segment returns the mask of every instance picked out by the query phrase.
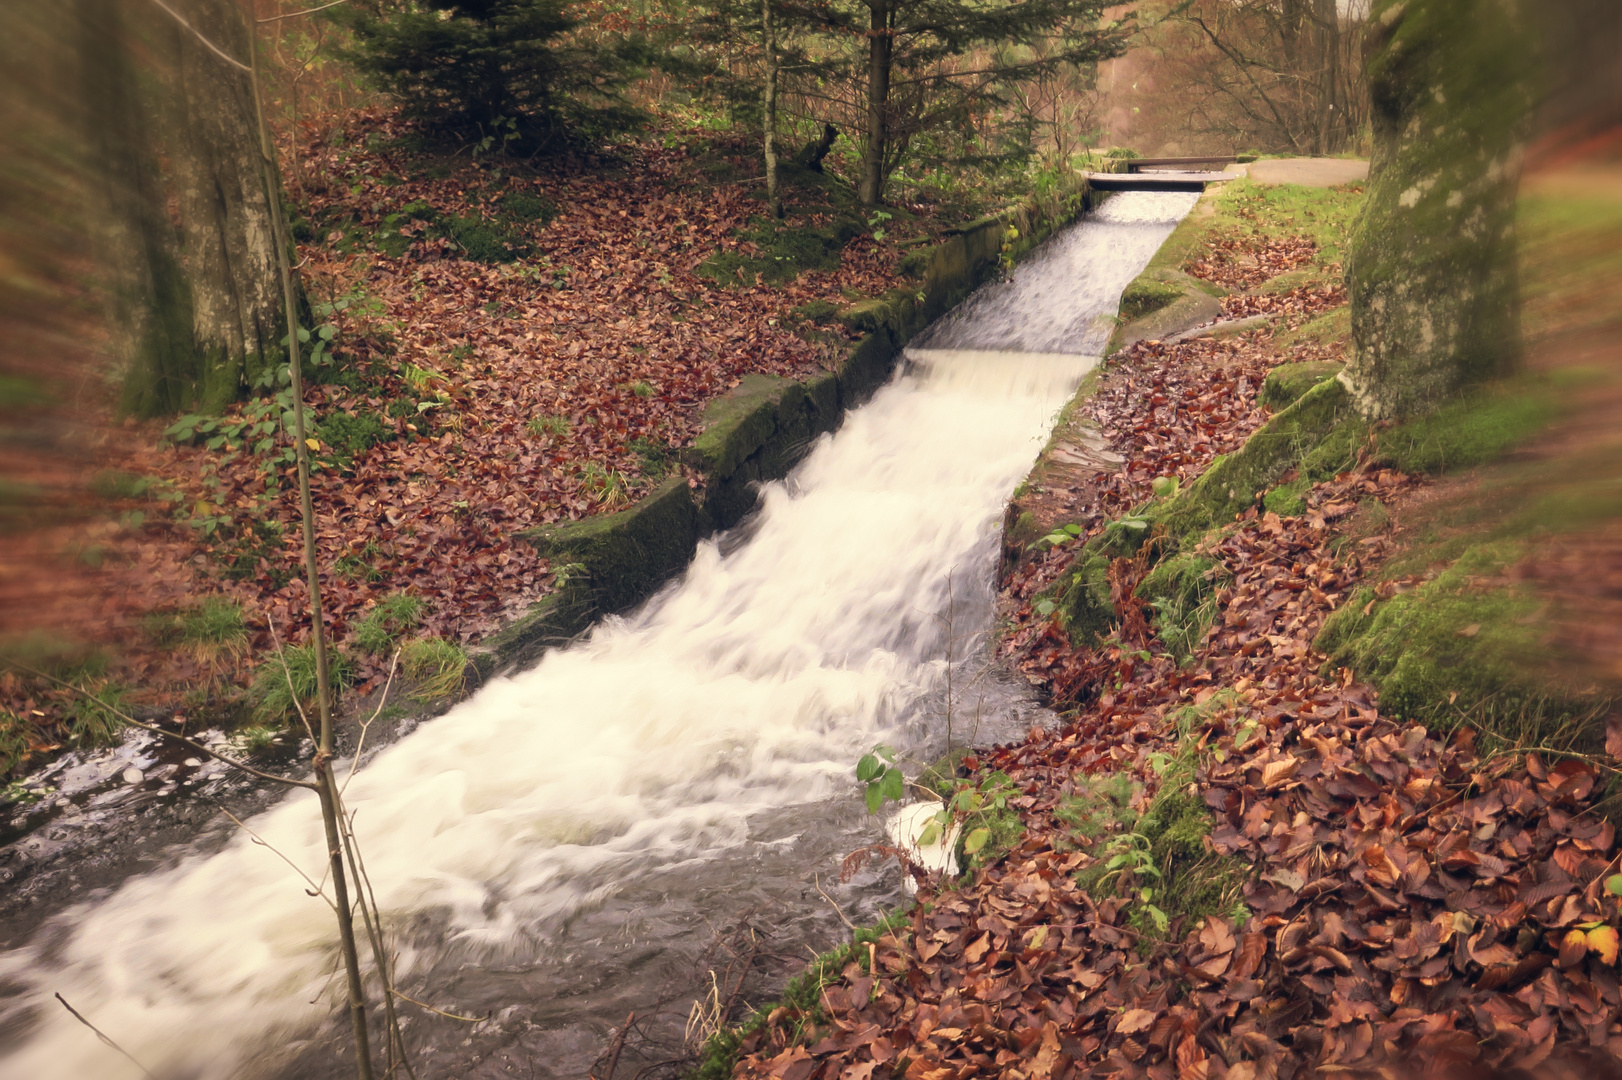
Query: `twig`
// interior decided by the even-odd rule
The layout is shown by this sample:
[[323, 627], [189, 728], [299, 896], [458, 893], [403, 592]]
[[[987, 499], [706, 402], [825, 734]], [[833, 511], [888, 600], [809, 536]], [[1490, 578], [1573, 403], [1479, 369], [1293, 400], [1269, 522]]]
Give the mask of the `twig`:
[[136, 1059], [75, 1009], [58, 992], [54, 996], [76, 1019], [95, 1033], [102, 1043], [117, 1051], [138, 1068], [150, 1080], [156, 1080], [155, 1076]]
[[161, 0], [152, 1], [189, 32], [203, 45], [227, 63], [244, 72], [250, 72], [251, 68], [231, 56], [196, 29], [184, 18]]
[[819, 893], [829, 904], [843, 923], [854, 932], [859, 929], [842, 911], [839, 906], [820, 886], [820, 875], [814, 875], [814, 886]]
[[358, 767], [364, 745], [370, 726], [380, 715], [388, 700], [388, 696], [394, 679], [401, 650], [397, 649], [392, 657], [388, 676], [376, 709], [370, 718], [361, 724], [361, 733], [351, 760], [350, 770], [339, 790], [340, 796], [345, 792]]
[[264, 24], [311, 14], [345, 3], [348, 0], [331, 0], [331, 2], [312, 8], [299, 11], [263, 18], [259, 18], [254, 21], [259, 24]]
[[490, 1019], [488, 1015], [484, 1017], [475, 1017], [465, 1016], [444, 1011], [414, 999], [391, 986], [388, 990], [392, 995], [428, 1011], [449, 1019], [472, 1023], [480, 1023]]
[[292, 868], [310, 887], [308, 894], [312, 896], [318, 896], [336, 910], [334, 902], [326, 896], [324, 889], [325, 877], [320, 885], [314, 881], [284, 853], [263, 839], [243, 822], [222, 805], [215, 803], [220, 811], [251, 837], [252, 843], [266, 848]]
[[606, 1069], [602, 1077], [598, 1078], [593, 1074], [594, 1080], [612, 1080], [627, 1035], [636, 1018], [634, 1010], [628, 1015], [627, 1019], [616, 1035], [607, 1055], [607, 1064]]
[[[285, 785], [317, 790], [317, 783], [284, 777], [264, 772], [182, 735], [137, 720], [112, 705], [102, 702], [104, 707], [125, 722], [140, 729], [172, 739], [240, 770], [260, 778]], [[16, 668], [47, 680], [86, 698], [94, 698], [91, 694], [80, 687], [36, 668], [4, 656], [0, 656], [0, 665]]]

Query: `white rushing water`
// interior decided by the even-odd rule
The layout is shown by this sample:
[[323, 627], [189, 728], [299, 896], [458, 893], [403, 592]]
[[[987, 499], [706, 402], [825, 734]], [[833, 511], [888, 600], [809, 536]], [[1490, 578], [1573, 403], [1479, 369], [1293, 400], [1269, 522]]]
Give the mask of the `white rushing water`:
[[[347, 795], [379, 904], [391, 921], [429, 912], [455, 948], [496, 961], [516, 947], [543, 947], [551, 928], [642, 874], [706, 862], [746, 841], [750, 818], [764, 810], [852, 796], [852, 765], [941, 674], [948, 575], [966, 567], [988, 578], [1003, 504], [1042, 444], [1055, 413], [1100, 352], [1120, 290], [1139, 271], [1196, 197], [1137, 193], [1118, 196], [1022, 265], [1014, 282], [985, 289], [908, 354], [913, 364], [812, 452], [789, 483], [767, 485], [752, 536], [728, 555], [706, 542], [683, 580], [630, 620], [609, 620], [585, 642], [491, 685], [381, 753], [356, 775]], [[109, 897], [62, 913], [34, 945], [0, 958], [0, 981], [15, 988], [0, 1019], [8, 1033], [0, 1077], [69, 1080], [140, 1075], [50, 1000], [58, 991], [159, 1077], [214, 1078], [275, 1075], [282, 1047], [312, 1032], [335, 1007], [333, 914], [276, 854], [240, 836], [223, 850], [126, 883]], [[324, 848], [314, 797], [300, 792], [249, 823], [277, 852], [320, 879]], [[404, 979], [430, 959], [408, 946], [401, 958]]]

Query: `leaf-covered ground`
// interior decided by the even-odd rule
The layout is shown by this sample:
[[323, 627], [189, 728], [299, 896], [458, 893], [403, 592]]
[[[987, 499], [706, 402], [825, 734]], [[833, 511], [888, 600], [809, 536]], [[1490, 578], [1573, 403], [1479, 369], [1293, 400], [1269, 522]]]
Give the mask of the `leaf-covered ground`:
[[[390, 594], [408, 593], [427, 602], [418, 632], [466, 642], [486, 633], [552, 587], [551, 567], [514, 534], [528, 527], [616, 510], [662, 477], [685, 472], [677, 453], [698, 432], [704, 405], [753, 372], [802, 377], [835, 366], [852, 337], [827, 314], [899, 284], [897, 241], [924, 242], [978, 210], [973, 201], [895, 205], [875, 227], [856, 212], [844, 181], [802, 170], [788, 178], [788, 221], [775, 229], [763, 222], [756, 151], [748, 142], [700, 130], [662, 130], [591, 159], [527, 162], [431, 147], [392, 112], [365, 110], [302, 125], [293, 195], [301, 278], [317, 324], [331, 328], [319, 354], [306, 346], [317, 465], [313, 486], [323, 595], [332, 638], [346, 645], [362, 615]], [[272, 647], [271, 624], [283, 641], [300, 642], [309, 632], [290, 450], [273, 370], [269, 387], [220, 417], [182, 417], [179, 439], [160, 436], [167, 422], [114, 421], [109, 404], [90, 401], [78, 417], [97, 437], [94, 461], [73, 466], [97, 476], [67, 524], [16, 537], [0, 633], [47, 629], [56, 639], [112, 657], [69, 674], [137, 691], [154, 708], [185, 687], [197, 698], [241, 682]], [[249, 638], [230, 658], [198, 656], [153, 632], [154, 614], [182, 610], [213, 594], [241, 605]], [[5, 675], [0, 696], [37, 750], [64, 739], [69, 697], [34, 680]], [[362, 683], [381, 674], [381, 659], [357, 653]], [[36, 634], [42, 659], [61, 650]]]
[[[1116, 627], [1104, 642], [1072, 642], [1042, 593], [1069, 565], [1067, 549], [1016, 547], [1005, 553], [1006, 656], [1067, 711], [1063, 725], [966, 760], [966, 769], [1004, 772], [1018, 785], [1025, 840], [1004, 859], [955, 884], [924, 880], [910, 917], [827, 986], [816, 1009], [775, 1011], [745, 1034], [735, 1075], [786, 1080], [1109, 1076], [1188, 1079], [1392, 1075], [1453, 1065], [1575, 1077], [1616, 1076], [1622, 1052], [1616, 828], [1595, 808], [1615, 781], [1622, 726], [1612, 721], [1604, 758], [1476, 739], [1468, 724], [1441, 735], [1382, 714], [1377, 692], [1312, 648], [1326, 617], [1368, 583], [1380, 597], [1415, 587], [1435, 570], [1386, 578], [1386, 565], [1427, 566], [1426, 550], [1446, 551], [1421, 510], [1437, 480], [1398, 471], [1370, 443], [1349, 470], [1304, 492], [1298, 513], [1282, 516], [1257, 505], [1198, 549], [1212, 564], [1211, 622], [1184, 658], [1156, 635], [1157, 613], [1133, 593], [1149, 567], [1141, 552], [1110, 567]], [[1150, 497], [1154, 477], [1192, 478], [1266, 420], [1255, 391], [1274, 363], [1339, 358], [1332, 310], [1345, 296], [1320, 284], [1256, 290], [1228, 300], [1228, 317], [1283, 310], [1283, 326], [1223, 340], [1139, 344], [1116, 359], [1079, 410], [1067, 415], [1031, 486], [1015, 502], [1041, 532], [1074, 522], [1085, 538]], [[1581, 573], [1612, 581], [1612, 546], [1587, 527], [1558, 540], [1519, 572], [1568, 600]], [[1259, 242], [1253, 261], [1240, 245], [1222, 245], [1225, 267], [1267, 264], [1276, 246]], [[1587, 653], [1607, 627], [1556, 622]], [[1483, 492], [1476, 479], [1451, 482], [1461, 503]], [[1121, 858], [1136, 845], [1161, 861]], [[1604, 588], [1586, 610], [1609, 611]]]

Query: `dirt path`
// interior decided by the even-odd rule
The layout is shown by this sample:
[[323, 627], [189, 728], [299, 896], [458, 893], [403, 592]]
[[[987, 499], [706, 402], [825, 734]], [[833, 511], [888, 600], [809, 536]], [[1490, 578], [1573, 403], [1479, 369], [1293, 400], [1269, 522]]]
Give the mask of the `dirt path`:
[[1368, 179], [1369, 163], [1364, 160], [1331, 158], [1290, 158], [1257, 161], [1247, 166], [1249, 177], [1257, 182], [1267, 184], [1291, 184], [1313, 187], [1330, 187]]

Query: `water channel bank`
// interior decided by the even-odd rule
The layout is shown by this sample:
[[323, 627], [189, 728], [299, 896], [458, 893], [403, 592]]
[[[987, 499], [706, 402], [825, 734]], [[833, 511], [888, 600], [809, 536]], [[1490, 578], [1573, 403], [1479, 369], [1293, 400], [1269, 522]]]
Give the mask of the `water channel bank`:
[[[1053, 415], [1100, 352], [1118, 296], [1192, 202], [1192, 196], [1121, 196], [1035, 253], [1008, 284], [993, 284], [914, 346], [908, 372], [880, 388], [782, 482], [765, 485], [757, 515], [729, 534], [702, 542], [686, 575], [636, 614], [603, 622], [583, 644], [547, 654], [531, 669], [492, 679], [477, 695], [386, 749], [357, 774], [348, 795], [371, 878], [399, 949], [401, 989], [450, 1012], [489, 1018], [473, 1025], [418, 1012], [406, 1032], [429, 1075], [580, 1076], [626, 1011], [663, 998], [692, 999], [716, 930], [746, 919], [767, 931], [784, 969], [837, 936], [839, 923], [815, 890], [824, 888], [854, 917], [871, 917], [899, 895], [893, 875], [831, 884], [839, 859], [874, 831], [849, 792], [854, 758], [880, 738], [927, 755], [942, 743], [945, 677], [952, 670], [959, 720], [985, 738], [1022, 730], [1036, 713], [1022, 689], [987, 673], [984, 647], [1003, 503], [1045, 439]], [[42, 1077], [117, 1076], [124, 1064], [49, 1000], [58, 990], [160, 1076], [340, 1076], [345, 1059], [329, 1028], [330, 915], [276, 856], [240, 837], [59, 915], [33, 943], [0, 959], [7, 985], [5, 1069]], [[249, 822], [287, 860], [317, 866], [322, 844], [312, 807], [293, 797]], [[679, 1015], [655, 1034], [679, 1040]]]

